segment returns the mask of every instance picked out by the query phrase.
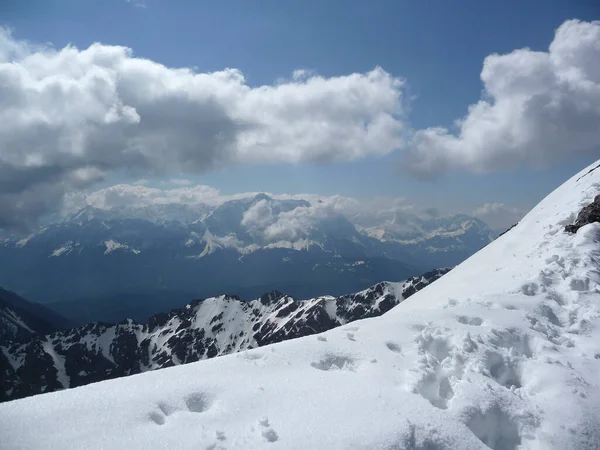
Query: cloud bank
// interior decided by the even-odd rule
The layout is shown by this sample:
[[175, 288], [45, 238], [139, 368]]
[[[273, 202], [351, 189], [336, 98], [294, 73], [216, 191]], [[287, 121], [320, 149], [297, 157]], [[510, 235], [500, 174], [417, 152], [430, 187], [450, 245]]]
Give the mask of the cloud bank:
[[[170, 68], [150, 60], [136, 57], [130, 48], [96, 43], [83, 50], [70, 46], [60, 49], [15, 40], [8, 29], [0, 29], [0, 228], [21, 228], [81, 197], [86, 190], [115, 171], [135, 179], [146, 174], [162, 175], [183, 187], [176, 196], [196, 198], [198, 186], [184, 190], [186, 175], [235, 164], [314, 163], [349, 161], [403, 151], [407, 168], [414, 174], [429, 176], [451, 170], [490, 171], [526, 164], [540, 166], [578, 154], [600, 154], [600, 22], [583, 22], [572, 20], [560, 26], [546, 53], [523, 49], [504, 55], [490, 55], [485, 59], [481, 76], [485, 96], [456, 124], [456, 132], [442, 127], [411, 131], [405, 115], [402, 80], [377, 67], [370, 72], [325, 78], [305, 69], [294, 72], [291, 79], [264, 86], [250, 86], [239, 70], [231, 69], [202, 74], [188, 68]], [[115, 189], [109, 193], [125, 203], [129, 194]]]
[[504, 55], [492, 54], [485, 59], [481, 74], [484, 90], [484, 99], [469, 107], [467, 115], [457, 122], [457, 133], [442, 127], [429, 128], [415, 132], [413, 145], [406, 155], [407, 164], [413, 172], [428, 176], [451, 170], [462, 169], [477, 172], [486, 172], [513, 167], [523, 164], [542, 167], [577, 154], [600, 154], [600, 22], [583, 22], [571, 20], [560, 25], [547, 52], [538, 52], [523, 48]]
[[327, 78], [309, 74], [269, 86], [250, 87], [240, 71], [232, 69], [211, 73], [198, 73], [186, 68], [170, 68], [150, 60], [135, 57], [130, 48], [95, 44], [84, 50], [69, 46], [59, 50], [49, 47], [36, 47], [13, 38], [8, 30], [0, 28], [0, 211], [0, 227], [20, 224], [52, 210], [62, 200], [64, 193], [91, 185], [112, 171], [171, 173], [197, 173], [232, 164], [295, 163], [320, 163], [387, 154], [401, 146], [403, 128], [402, 90], [403, 81], [378, 68], [366, 73]]

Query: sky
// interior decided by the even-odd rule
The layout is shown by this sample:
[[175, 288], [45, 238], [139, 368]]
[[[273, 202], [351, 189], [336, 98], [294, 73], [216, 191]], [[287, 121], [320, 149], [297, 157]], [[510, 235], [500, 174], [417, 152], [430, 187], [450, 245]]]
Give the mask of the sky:
[[29, 0], [4, 0], [0, 6], [0, 115], [0, 228], [23, 227], [72, 203], [64, 201], [122, 184], [164, 190], [199, 185], [226, 196], [244, 192], [338, 195], [369, 201], [374, 198], [401, 198], [425, 208], [474, 214], [498, 228], [508, 226], [568, 177], [600, 157], [600, 28], [600, 4], [595, 0], [509, 1], [501, 2], [459, 1], [303, 1]]

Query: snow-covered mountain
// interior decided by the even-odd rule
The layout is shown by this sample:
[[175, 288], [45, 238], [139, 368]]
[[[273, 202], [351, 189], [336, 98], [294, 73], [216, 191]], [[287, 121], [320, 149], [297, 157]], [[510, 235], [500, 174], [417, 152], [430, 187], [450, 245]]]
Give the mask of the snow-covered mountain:
[[1, 404], [2, 444], [11, 449], [111, 448], [178, 449], [458, 449], [600, 449], [600, 269], [600, 222], [585, 224], [574, 233], [564, 230], [600, 192], [600, 170], [589, 167], [542, 200], [518, 225], [432, 284], [380, 317], [358, 321], [323, 333], [226, 356]]
[[114, 325], [95, 323], [73, 329], [60, 331], [26, 341], [0, 343], [0, 376], [2, 383], [0, 401], [87, 384], [93, 382], [201, 360], [322, 332], [356, 320], [380, 315], [445, 274], [450, 269], [439, 269], [402, 282], [383, 282], [357, 293], [338, 297], [325, 296], [299, 301], [278, 292], [271, 292], [253, 301], [243, 302], [238, 298], [225, 295], [192, 302], [181, 309], [153, 316], [146, 324], [138, 324], [130, 320]]
[[[253, 197], [229, 201], [218, 206], [165, 204], [140, 207], [121, 207], [105, 210], [88, 206], [64, 221], [52, 224], [29, 236], [11, 236], [0, 239], [0, 284], [33, 301], [56, 303], [53, 307], [60, 313], [84, 323], [93, 320], [117, 321], [135, 314], [136, 320], [145, 320], [155, 312], [183, 305], [187, 299], [213, 296], [223, 292], [233, 292], [245, 299], [255, 298], [267, 290], [276, 289], [299, 298], [310, 298], [325, 292], [337, 295], [362, 289], [384, 279], [407, 278], [437, 267], [454, 266], [491, 241], [493, 234], [486, 225], [474, 218], [459, 216], [418, 222], [409, 234], [402, 234], [391, 224], [386, 225], [386, 232], [379, 235], [372, 229], [363, 229], [329, 206], [320, 203], [294, 199], [277, 199], [260, 193]], [[100, 315], [81, 306], [96, 304], [100, 299], [111, 304], [99, 307], [107, 315]]]

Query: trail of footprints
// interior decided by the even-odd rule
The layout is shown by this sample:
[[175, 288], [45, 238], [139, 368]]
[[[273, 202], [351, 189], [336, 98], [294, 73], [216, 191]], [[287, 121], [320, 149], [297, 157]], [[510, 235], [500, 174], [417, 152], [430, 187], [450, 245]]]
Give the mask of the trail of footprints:
[[[465, 377], [468, 369], [470, 375], [475, 373], [490, 379], [510, 392], [521, 387], [521, 361], [532, 356], [528, 336], [517, 329], [490, 330], [484, 335], [467, 333], [461, 342], [452, 341], [452, 330], [430, 325], [413, 326], [417, 333], [413, 340], [420, 355], [417, 368], [412, 369], [416, 376], [411, 390], [427, 400], [436, 408], [446, 409], [454, 396], [454, 389]], [[484, 410], [474, 409], [466, 419], [466, 425], [484, 444], [493, 449], [514, 450], [521, 444], [517, 423], [500, 405]], [[530, 317], [531, 329], [545, 334], [550, 341], [569, 346], [565, 342], [557, 341], [559, 334], [553, 335], [551, 331], [553, 327], [562, 327], [575, 324], [577, 314], [566, 323], [560, 319], [552, 306], [543, 303], [536, 311], [536, 316], [545, 322]], [[350, 355], [330, 352], [310, 364], [315, 370], [328, 371], [338, 370], [354, 372], [360, 362]], [[554, 282], [556, 272], [548, 270], [540, 274], [540, 283], [528, 283], [521, 286], [520, 293], [529, 296], [537, 295], [541, 290], [553, 304], [561, 306], [562, 299], [549, 289]], [[211, 407], [210, 397], [198, 391], [185, 398], [186, 411], [193, 413], [203, 413]], [[280, 436], [272, 427], [268, 418], [261, 418], [254, 429], [265, 442], [277, 442]], [[178, 410], [162, 402], [149, 416], [156, 425], [164, 425], [169, 417]], [[559, 276], [575, 291], [584, 291], [589, 288], [589, 283], [573, 277], [566, 271]], [[485, 322], [479, 317], [456, 315], [456, 322], [469, 327], [479, 327]], [[215, 443], [208, 447], [215, 450], [222, 449], [226, 439], [225, 432], [217, 431]], [[402, 347], [394, 341], [386, 341], [382, 344], [391, 352], [402, 356]], [[357, 342], [356, 333], [360, 327], [352, 326], [343, 329], [347, 340]], [[548, 262], [564, 270], [563, 258], [553, 257]], [[459, 302], [451, 298], [445, 308], [459, 307]], [[263, 355], [247, 354], [245, 358], [250, 360], [259, 359]], [[317, 335], [315, 339], [326, 344], [327, 338], [323, 335]], [[504, 430], [503, 437], [493, 434], [496, 429]], [[506, 310], [514, 310], [515, 306], [505, 305]], [[600, 359], [600, 354], [594, 354], [595, 359]], [[377, 359], [371, 359], [369, 363], [376, 363]]]
[[[453, 388], [465, 378], [467, 369], [471, 372], [475, 368], [477, 374], [490, 379], [506, 390], [508, 394], [521, 387], [521, 361], [532, 356], [528, 336], [517, 329], [491, 330], [485, 335], [467, 333], [461, 342], [452, 342], [452, 330], [429, 325], [420, 325], [412, 327], [417, 333], [413, 340], [420, 355], [417, 367], [413, 369], [416, 376], [412, 391], [427, 400], [436, 408], [447, 409], [449, 403], [455, 395]], [[496, 405], [484, 410], [472, 409], [465, 418], [465, 424], [482, 443], [495, 450], [514, 450], [522, 443], [516, 419], [500, 406]], [[326, 353], [320, 360], [311, 362], [311, 366], [316, 369], [326, 371], [336, 370], [355, 371], [360, 362], [348, 355], [335, 353]], [[485, 321], [478, 316], [456, 315], [456, 322], [471, 327], [481, 327]], [[392, 341], [387, 341], [383, 343], [391, 352], [402, 355], [402, 346]], [[446, 307], [451, 308], [458, 306], [458, 300], [451, 299]], [[346, 337], [352, 341], [356, 341], [355, 333], [347, 333]], [[316, 340], [327, 343], [326, 337], [318, 335]], [[376, 363], [377, 359], [371, 359], [369, 363]], [[358, 327], [353, 327], [351, 331], [358, 331]], [[533, 423], [535, 419], [530, 417], [528, 420]], [[500, 436], [496, 430], [503, 430]]]

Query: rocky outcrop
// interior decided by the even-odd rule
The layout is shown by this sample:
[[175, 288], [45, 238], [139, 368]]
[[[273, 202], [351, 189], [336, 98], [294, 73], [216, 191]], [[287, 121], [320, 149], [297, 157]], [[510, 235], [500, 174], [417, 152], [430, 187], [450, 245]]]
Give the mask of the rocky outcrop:
[[600, 222], [600, 195], [597, 195], [592, 203], [583, 208], [578, 215], [576, 220], [574, 224], [568, 225], [565, 227], [565, 231], [571, 233], [575, 233], [582, 227], [587, 224], [596, 222]]

